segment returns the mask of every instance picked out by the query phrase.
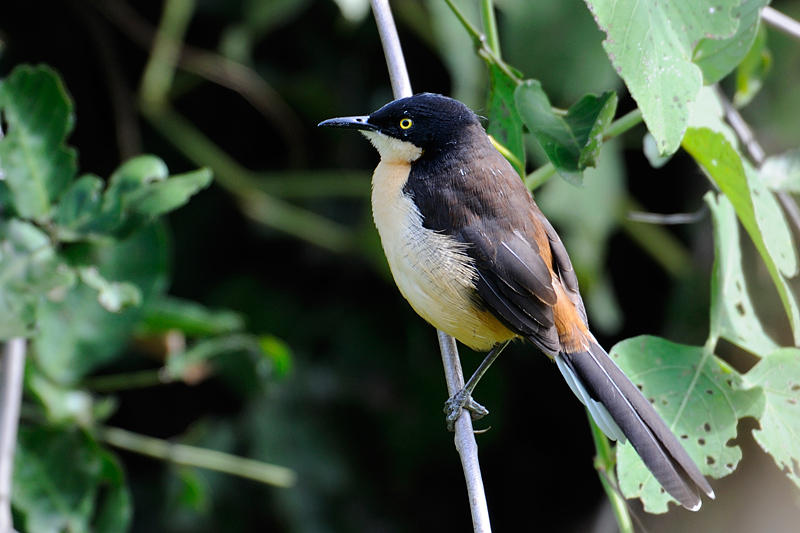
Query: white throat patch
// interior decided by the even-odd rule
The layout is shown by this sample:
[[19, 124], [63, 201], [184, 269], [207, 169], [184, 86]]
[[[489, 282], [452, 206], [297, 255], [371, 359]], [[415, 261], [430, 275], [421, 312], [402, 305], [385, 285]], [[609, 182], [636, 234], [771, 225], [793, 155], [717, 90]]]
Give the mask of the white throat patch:
[[407, 141], [405, 141], [373, 131], [360, 131], [371, 143], [376, 148], [380, 155], [382, 161], [389, 163], [396, 162], [409, 163], [414, 161], [422, 155], [422, 149]]

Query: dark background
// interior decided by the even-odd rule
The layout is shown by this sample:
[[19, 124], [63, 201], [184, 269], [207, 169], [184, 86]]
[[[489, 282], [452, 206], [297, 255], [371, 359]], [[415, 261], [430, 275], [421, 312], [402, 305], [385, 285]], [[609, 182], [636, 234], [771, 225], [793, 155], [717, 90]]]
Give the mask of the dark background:
[[[218, 52], [238, 34], [248, 35], [246, 63], [272, 87], [271, 103], [284, 111], [279, 119], [261, 114], [238, 93], [179, 70], [172, 95], [175, 108], [244, 167], [264, 172], [264, 181], [297, 175], [300, 182], [317, 171], [354, 170], [362, 186], [284, 199], [345, 226], [353, 237], [354, 246], [338, 253], [254, 221], [227, 187], [214, 184], [169, 218], [172, 237], [171, 294], [244, 313], [250, 331], [273, 334], [288, 343], [294, 355], [291, 374], [254, 389], [233, 372], [222, 372], [196, 385], [177, 384], [124, 392], [110, 424], [162, 438], [176, 438], [292, 467], [300, 476], [296, 488], [277, 489], [222, 475], [182, 470], [120, 451], [134, 495], [134, 531], [468, 531], [470, 521], [460, 465], [440, 409], [446, 393], [434, 330], [420, 320], [395, 290], [381, 255], [368, 206], [369, 174], [378, 157], [361, 137], [346, 132], [317, 130], [314, 124], [329, 117], [368, 113], [392, 98], [383, 57], [371, 15], [348, 20], [333, 1], [271, 0], [264, 2], [199, 0], [184, 42], [195, 48]], [[610, 531], [614, 524], [592, 464], [594, 450], [583, 410], [550, 362], [530, 346], [519, 344], [508, 350], [479, 386], [476, 396], [492, 413], [475, 427], [489, 430], [476, 437], [495, 531]], [[120, 161], [138, 152], [159, 154], [174, 173], [197, 167], [137, 112], [136, 93], [148, 55], [147, 37], [160, 18], [161, 2], [28, 1], [4, 3], [0, 9], [1, 73], [20, 63], [48, 63], [60, 73], [75, 103], [77, 122], [69, 143], [79, 149], [79, 169], [107, 177]], [[685, 249], [688, 270], [672, 276], [615, 221], [602, 244], [604, 257], [580, 273], [582, 284], [606, 283], [616, 298], [590, 306], [590, 321], [607, 324], [595, 333], [605, 346], [638, 334], [660, 334], [679, 342], [703, 344], [707, 329], [708, 283], [713, 251], [709, 216], [695, 224], [666, 229]], [[566, 107], [586, 92], [618, 89], [621, 114], [635, 106], [610, 67], [600, 45], [602, 37], [582, 2], [543, 2], [538, 6], [500, 2], [499, 22], [505, 57], [529, 76], [541, 79], [554, 104]], [[748, 435], [755, 423], [742, 422], [739, 440], [746, 452], [737, 473], [713, 484], [719, 498], [695, 515], [674, 507], [667, 516], [649, 517], [632, 501], [630, 505], [651, 531], [787, 531], [798, 516], [797, 493]], [[484, 69], [445, 10], [431, 2], [395, 1], [399, 28], [414, 89], [457, 95], [481, 114], [486, 94]], [[668, 213], [700, 210], [708, 183], [686, 155], [679, 152], [663, 169], [653, 170], [641, 153], [641, 125], [610, 149], [621, 155], [623, 191], [649, 212]], [[769, 32], [776, 64], [770, 84], [746, 114], [770, 153], [798, 145], [800, 128], [782, 118], [787, 106], [796, 105], [798, 46], [776, 32]], [[154, 366], [133, 348], [107, 372]], [[609, 305], [617, 310], [618, 321], [591, 316]], [[480, 360], [467, 349], [461, 349], [466, 373]], [[771, 331], [778, 336], [786, 333], [776, 317]], [[742, 370], [753, 363], [731, 352]], [[455, 67], [455, 54], [462, 54], [467, 67]]]

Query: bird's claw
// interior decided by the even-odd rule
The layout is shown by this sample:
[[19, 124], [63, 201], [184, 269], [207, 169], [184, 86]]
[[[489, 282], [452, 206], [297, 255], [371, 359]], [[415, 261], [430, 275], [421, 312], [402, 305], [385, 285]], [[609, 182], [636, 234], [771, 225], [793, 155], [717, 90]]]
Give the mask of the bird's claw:
[[454, 424], [461, 414], [462, 409], [469, 411], [472, 420], [477, 420], [483, 417], [490, 412], [483, 406], [474, 400], [471, 395], [467, 390], [463, 389], [451, 397], [445, 402], [443, 410], [446, 415], [446, 422], [448, 431], [454, 431]]

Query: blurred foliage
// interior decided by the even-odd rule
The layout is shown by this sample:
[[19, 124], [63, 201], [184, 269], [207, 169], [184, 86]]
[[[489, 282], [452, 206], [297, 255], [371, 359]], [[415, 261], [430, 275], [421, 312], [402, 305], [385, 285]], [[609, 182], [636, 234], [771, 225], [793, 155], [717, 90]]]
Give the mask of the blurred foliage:
[[[410, 311], [391, 283], [369, 213], [369, 174], [376, 157], [360, 138], [313, 129], [325, 117], [368, 113], [391, 98], [378, 36], [363, 0], [212, 0], [31, 2], [0, 6], [0, 99], [7, 136], [0, 144], [1, 184], [0, 334], [31, 337], [18, 461], [15, 506], [20, 531], [123, 529], [128, 520], [133, 531], [342, 531], [467, 530], [469, 523], [459, 467], [439, 411], [445, 391], [433, 332]], [[488, 118], [488, 129], [512, 162], [537, 186], [537, 201], [558, 228], [573, 258], [596, 333], [605, 346], [626, 338], [614, 351], [646, 391], [668, 401], [666, 413], [694, 442], [690, 450], [708, 474], [727, 477], [714, 484], [720, 499], [689, 518], [675, 510], [662, 517], [641, 517], [649, 531], [791, 531], [800, 516], [792, 487], [797, 449], [785, 436], [796, 428], [796, 361], [786, 348], [798, 333], [792, 261], [796, 231], [789, 230], [768, 190], [797, 193], [799, 45], [788, 37], [754, 22], [759, 1], [699, 3], [686, 13], [693, 32], [671, 31], [675, 5], [609, 11], [608, 3], [497, 1], [499, 48], [481, 44], [478, 2], [453, 0], [463, 20], [443, 1], [409, 0], [393, 3], [414, 88], [454, 95]], [[535, 502], [540, 526], [582, 532], [601, 517], [602, 489], [590, 467], [592, 450], [580, 405], [553, 375], [549, 363], [522, 345], [513, 347], [480, 385], [478, 399], [491, 408], [491, 430], [478, 438], [495, 529], [518, 529], [520, 511]], [[564, 166], [538, 143], [514, 97], [528, 75], [537, 79], [548, 104], [567, 108], [587, 95], [616, 90], [620, 120], [600, 110], [569, 150], [571, 173], [583, 175], [581, 188], [549, 177]], [[293, 488], [270, 487], [192, 466], [157, 462], [126, 450], [114, 457], [102, 439], [114, 426], [194, 447], [289, 466], [298, 476]], [[719, 78], [770, 157], [759, 171], [749, 168], [733, 133], [724, 126], [719, 97], [702, 84]], [[672, 357], [722, 391], [733, 388], [742, 405], [718, 407], [702, 384], [640, 368]], [[638, 104], [658, 152], [675, 153], [656, 171], [642, 154], [642, 127], [600, 147], [590, 142], [636, 127], [637, 119], [617, 128]], [[719, 187], [706, 198], [713, 216], [679, 227], [643, 224], [628, 217], [629, 209], [678, 214], [702, 209], [704, 192]], [[640, 493], [636, 465], [620, 467], [620, 486], [627, 496]], [[60, 503], [39, 490], [49, 478], [72, 480]], [[647, 509], [666, 509], [666, 500], [650, 482], [643, 493]], [[654, 32], [621, 39], [623, 14]], [[747, 469], [761, 458], [757, 441], [782, 469]], [[741, 427], [747, 414], [761, 421], [753, 440]], [[45, 68], [13, 67], [23, 63], [47, 63], [60, 73], [64, 85]], [[40, 89], [41, 98], [20, 101], [11, 94]], [[773, 6], [798, 18], [796, 5], [778, 2]], [[48, 133], [32, 144], [30, 131], [41, 126]], [[34, 167], [16, 157], [21, 148], [33, 156]], [[737, 214], [751, 241], [738, 237]], [[52, 513], [53, 505], [69, 505], [72, 513]], [[704, 181], [691, 156], [712, 179]]]

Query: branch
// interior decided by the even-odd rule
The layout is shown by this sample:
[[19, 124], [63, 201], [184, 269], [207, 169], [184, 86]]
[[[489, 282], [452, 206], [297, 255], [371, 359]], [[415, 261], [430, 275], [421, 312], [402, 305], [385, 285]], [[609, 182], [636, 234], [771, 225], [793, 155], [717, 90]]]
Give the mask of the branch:
[[[751, 129], [736, 108], [733, 106], [724, 93], [717, 84], [715, 87], [717, 96], [723, 107], [727, 121], [731, 126], [739, 139], [745, 146], [751, 158], [756, 164], [759, 169], [765, 160], [765, 152], [756, 139]], [[788, 216], [797, 230], [800, 231], [800, 209], [795, 201], [790, 194], [784, 191], [775, 191], [776, 196]]]
[[[466, 482], [474, 531], [478, 533], [489, 533], [491, 529], [487, 505], [471, 418], [468, 412], [462, 409], [461, 414], [456, 421], [454, 442], [460, 457]], [[410, 96], [412, 91], [397, 32], [387, 0], [371, 0], [372, 8], [383, 46], [393, 91], [395, 98]], [[441, 331], [437, 331], [449, 396], [459, 391], [465, 385], [455, 339]]]
[[296, 482], [297, 476], [293, 470], [283, 467], [214, 450], [176, 443], [135, 433], [118, 428], [101, 426], [96, 429], [98, 439], [116, 447], [179, 465], [204, 468], [242, 477], [279, 487], [292, 487]]
[[799, 22], [768, 6], [762, 10], [761, 17], [766, 23], [787, 34], [795, 38], [800, 39], [800, 22]]
[[15, 338], [7, 341], [3, 347], [2, 361], [0, 365], [0, 533], [14, 533], [11, 510], [11, 495], [14, 459], [20, 408], [23, 386], [23, 379], [25, 362], [26, 342], [24, 338]]

